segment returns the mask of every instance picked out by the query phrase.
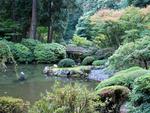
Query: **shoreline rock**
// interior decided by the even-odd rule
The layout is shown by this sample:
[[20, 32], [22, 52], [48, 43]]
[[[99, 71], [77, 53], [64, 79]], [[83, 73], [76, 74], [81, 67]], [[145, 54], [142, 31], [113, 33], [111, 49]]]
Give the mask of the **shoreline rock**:
[[92, 66], [89, 66], [85, 68], [74, 69], [77, 67], [73, 68], [55, 68], [46, 66], [43, 71], [43, 73], [47, 75], [48, 76], [60, 76], [61, 78], [61, 76], [69, 78], [87, 78], [89, 73], [91, 72]]
[[67, 68], [63, 68], [53, 67], [55, 66], [50, 67], [46, 66], [43, 71], [44, 74], [46, 74], [44, 75], [48, 77], [53, 76], [62, 77], [71, 78], [75, 78], [84, 79], [91, 80], [99, 82], [101, 82], [101, 81], [106, 79], [109, 78], [110, 75], [106, 72], [105, 71], [103, 67], [87, 66], [79, 66]]

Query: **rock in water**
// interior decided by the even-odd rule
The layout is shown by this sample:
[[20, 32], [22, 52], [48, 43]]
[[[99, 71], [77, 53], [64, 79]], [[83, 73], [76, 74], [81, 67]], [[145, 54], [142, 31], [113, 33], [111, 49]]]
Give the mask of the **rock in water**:
[[23, 81], [27, 79], [26, 78], [24, 72], [21, 72], [18, 79], [19, 81]]
[[46, 66], [43, 71], [44, 74], [48, 74], [50, 69], [50, 67], [48, 66]]
[[58, 68], [58, 65], [54, 64], [53, 66], [54, 68]]
[[53, 68], [53, 67], [46, 66], [43, 71], [43, 74], [44, 72], [45, 76], [49, 77], [47, 76], [53, 76], [54, 75]]

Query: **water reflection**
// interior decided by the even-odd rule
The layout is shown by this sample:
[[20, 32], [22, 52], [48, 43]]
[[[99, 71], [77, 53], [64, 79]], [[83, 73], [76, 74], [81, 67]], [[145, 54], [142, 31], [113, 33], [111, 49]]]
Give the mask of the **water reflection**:
[[52, 91], [52, 89], [54, 85], [56, 82], [60, 82], [60, 83], [62, 87], [66, 84], [75, 83], [79, 83], [83, 85], [86, 85], [91, 91], [97, 84], [97, 83], [90, 81], [90, 82], [82, 80], [76, 80], [78, 79], [73, 80], [73, 79], [62, 78], [52, 77], [47, 78], [42, 74], [43, 68], [44, 70], [45, 65], [20, 65], [18, 70], [18, 74], [19, 73], [23, 71], [26, 74], [27, 80], [22, 82], [17, 81], [16, 78], [13, 66], [9, 65], [8, 68], [7, 72], [4, 73], [0, 72], [0, 96], [11, 96], [19, 98], [24, 98], [22, 99], [27, 100], [33, 102], [36, 100], [38, 100], [40, 97], [41, 93], [45, 93], [46, 89], [48, 91]]

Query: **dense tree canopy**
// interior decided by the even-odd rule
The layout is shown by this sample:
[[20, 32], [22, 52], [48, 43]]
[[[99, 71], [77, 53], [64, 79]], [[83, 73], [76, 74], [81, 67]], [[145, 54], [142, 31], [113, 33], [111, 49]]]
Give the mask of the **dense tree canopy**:
[[[30, 0], [23, 1], [19, 0], [12, 1], [10, 0], [1, 0], [0, 3], [1, 10], [0, 11], [0, 20], [1, 29], [0, 36], [2, 37], [7, 36], [12, 38], [12, 35], [18, 36], [25, 37], [29, 36], [30, 26], [30, 24], [32, 24], [32, 1]], [[54, 39], [59, 39], [63, 37], [67, 24], [69, 18], [69, 14], [77, 7], [75, 1], [73, 0], [49, 0], [44, 1], [40, 0], [35, 0], [38, 2], [35, 2], [37, 7], [36, 13], [36, 15], [37, 27], [40, 26], [48, 27], [51, 26], [53, 30], [51, 31], [52, 33], [51, 34], [56, 38]], [[47, 29], [49, 28], [44, 28]]]
[[[131, 113], [150, 113], [150, 78], [150, 0], [0, 0], [0, 96], [3, 95], [11, 95], [12, 91], [19, 97], [18, 94], [23, 98], [22, 91], [26, 93], [25, 98], [30, 96], [28, 93], [30, 90], [33, 95], [29, 100], [39, 95], [33, 90], [37, 90], [40, 94], [42, 88], [48, 88], [45, 89], [47, 94], [42, 96], [42, 99], [36, 102], [30, 107], [28, 102], [24, 102], [20, 99], [16, 99], [8, 97], [0, 97], [0, 113], [123, 113], [122, 109]], [[92, 89], [76, 86], [75, 81], [77, 84], [87, 81]], [[59, 87], [55, 86], [56, 81], [62, 81]], [[20, 94], [14, 91], [14, 86], [17, 90], [21, 87]], [[6, 70], [13, 63], [14, 70], [10, 69]], [[93, 89], [97, 83], [98, 80], [100, 83], [94, 91]], [[64, 87], [64, 85], [69, 81], [71, 85]], [[16, 73], [17, 82], [13, 77]], [[40, 82], [40, 87], [36, 86]], [[71, 81], [67, 78], [73, 78]], [[21, 65], [21, 69], [17, 67]], [[48, 84], [52, 82], [52, 86]], [[1, 86], [5, 89], [1, 90]], [[10, 92], [6, 89], [11, 89]], [[30, 68], [25, 69], [26, 66]], [[61, 77], [64, 79], [57, 79]], [[49, 88], [50, 93], [47, 92]]]

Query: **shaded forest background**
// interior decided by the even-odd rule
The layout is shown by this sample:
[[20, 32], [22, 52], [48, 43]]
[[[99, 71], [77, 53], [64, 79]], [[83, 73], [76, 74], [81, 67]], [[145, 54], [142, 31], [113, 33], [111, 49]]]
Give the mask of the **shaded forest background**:
[[150, 3], [150, 1], [148, 0], [93, 0], [43, 0], [1, 0], [0, 3], [1, 10], [0, 11], [0, 37], [6, 38], [6, 39], [17, 42], [22, 40], [22, 38], [26, 38], [28, 37], [40, 40], [40, 41], [51, 42], [53, 41], [58, 42], [68, 41], [72, 38], [74, 33], [78, 34], [79, 36], [83, 36], [89, 38], [91, 37], [83, 30], [87, 28], [87, 26], [88, 20], [84, 19], [93, 14], [100, 9], [105, 8], [118, 9], [126, 7], [130, 5], [132, 5], [140, 7], [144, 7]]

